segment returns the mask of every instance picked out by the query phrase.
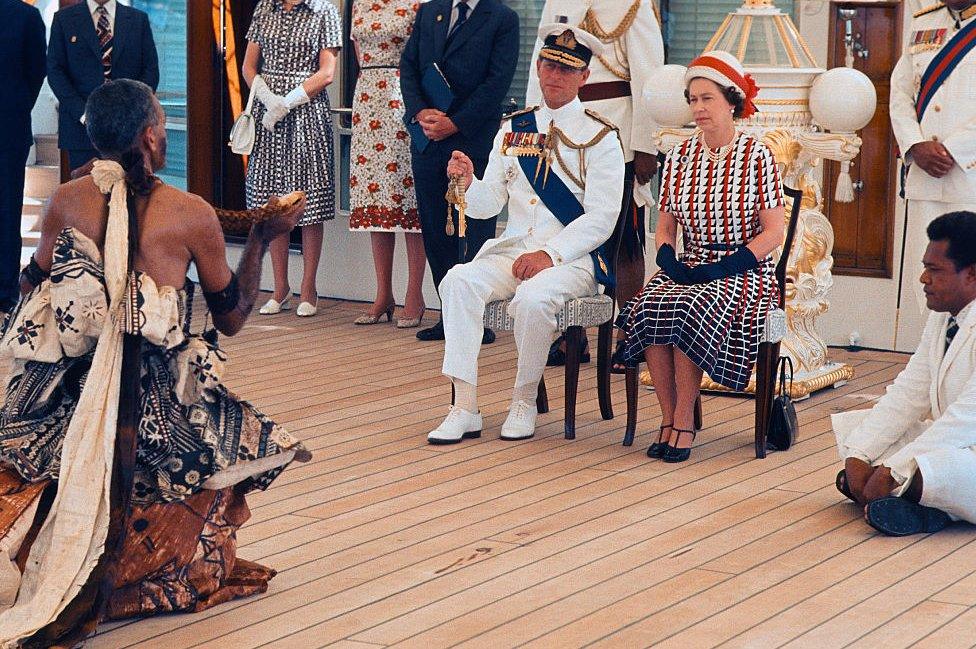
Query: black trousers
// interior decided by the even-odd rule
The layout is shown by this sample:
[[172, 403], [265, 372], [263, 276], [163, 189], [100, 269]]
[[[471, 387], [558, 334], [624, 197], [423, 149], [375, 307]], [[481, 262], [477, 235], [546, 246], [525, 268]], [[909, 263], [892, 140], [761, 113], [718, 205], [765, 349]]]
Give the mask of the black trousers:
[[[462, 253], [457, 235], [457, 213], [452, 213], [455, 226], [455, 236], [446, 235], [446, 224], [448, 205], [445, 196], [448, 187], [447, 164], [451, 157], [452, 147], [431, 143], [423, 154], [412, 150], [412, 168], [418, 203], [418, 209], [426, 256], [431, 269], [434, 284], [438, 287], [450, 268], [457, 264], [472, 260], [485, 242], [495, 236], [497, 216], [487, 219], [467, 219], [466, 240], [466, 250]], [[487, 158], [472, 158], [476, 176], [482, 176], [487, 165]]]
[[98, 152], [93, 148], [88, 148], [86, 149], [70, 149], [67, 151], [69, 160], [69, 166], [72, 171], [84, 165], [90, 160], [99, 156]]
[[0, 307], [6, 307], [19, 298], [19, 279], [22, 244], [21, 231], [25, 176], [25, 168], [29, 147], [12, 149], [0, 149]]

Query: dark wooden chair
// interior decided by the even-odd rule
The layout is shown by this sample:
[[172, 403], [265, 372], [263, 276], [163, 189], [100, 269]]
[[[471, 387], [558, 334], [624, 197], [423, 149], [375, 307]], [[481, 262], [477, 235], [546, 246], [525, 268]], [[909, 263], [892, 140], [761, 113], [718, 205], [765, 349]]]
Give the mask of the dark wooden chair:
[[[778, 307], [767, 316], [765, 339], [760, 343], [755, 367], [756, 379], [755, 408], [755, 452], [757, 458], [765, 458], [767, 449], [766, 441], [775, 389], [777, 366], [781, 342], [786, 332], [786, 271], [795, 238], [803, 191], [784, 186], [784, 194], [793, 199], [783, 249], [775, 269], [775, 273], [779, 288]], [[633, 444], [637, 421], [638, 389], [638, 366], [627, 368], [625, 377], [627, 401], [627, 420], [623, 445], [628, 446]], [[695, 429], [699, 431], [703, 427], [700, 395], [695, 407]]]

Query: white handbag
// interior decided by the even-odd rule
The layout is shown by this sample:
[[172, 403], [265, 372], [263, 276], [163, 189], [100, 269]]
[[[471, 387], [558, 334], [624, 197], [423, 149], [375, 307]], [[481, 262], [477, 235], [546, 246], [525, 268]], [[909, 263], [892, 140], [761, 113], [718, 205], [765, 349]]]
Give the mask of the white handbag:
[[255, 121], [252, 115], [252, 109], [255, 93], [251, 90], [245, 109], [235, 121], [230, 132], [228, 145], [231, 149], [233, 153], [243, 155], [250, 155], [253, 148], [255, 137]]

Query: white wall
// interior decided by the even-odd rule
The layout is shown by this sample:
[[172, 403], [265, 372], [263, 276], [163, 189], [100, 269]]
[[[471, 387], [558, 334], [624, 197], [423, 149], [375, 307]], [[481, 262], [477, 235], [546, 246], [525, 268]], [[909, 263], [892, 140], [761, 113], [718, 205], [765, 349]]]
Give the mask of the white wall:
[[[904, 203], [899, 198], [896, 202], [894, 249], [894, 277], [890, 279], [877, 279], [834, 275], [834, 286], [828, 295], [830, 309], [818, 322], [820, 330], [830, 345], [846, 345], [852, 332], [858, 332], [862, 346], [890, 349], [894, 347], [898, 272], [904, 222]], [[830, 3], [825, 0], [797, 0], [798, 28], [820, 65], [826, 67], [827, 59]], [[920, 337], [925, 317], [912, 295], [903, 300], [899, 321], [898, 350], [913, 351]], [[912, 13], [922, 5], [918, 0], [909, 0], [902, 7], [906, 17], [904, 24], [907, 33]], [[921, 269], [906, 269], [904, 280], [905, 287], [917, 282]], [[909, 240], [908, 246], [925, 246], [925, 241]]]

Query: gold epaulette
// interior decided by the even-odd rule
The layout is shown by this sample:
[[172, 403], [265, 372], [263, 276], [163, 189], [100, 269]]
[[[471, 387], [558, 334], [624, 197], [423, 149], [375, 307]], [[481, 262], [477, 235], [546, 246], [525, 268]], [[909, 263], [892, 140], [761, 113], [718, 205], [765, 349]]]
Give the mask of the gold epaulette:
[[617, 126], [611, 121], [594, 110], [586, 108], [588, 109], [584, 109], [586, 114], [592, 118], [608, 127], [613, 130], [619, 130]]
[[960, 15], [962, 20], [967, 20], [972, 17], [976, 15], [976, 5], [971, 5], [967, 10], [962, 11]]
[[940, 3], [926, 7], [914, 13], [913, 17], [917, 18], [924, 15], [934, 12], [943, 8], [945, 8], [945, 4], [940, 2]]
[[534, 112], [538, 110], [539, 106], [530, 106], [503, 116], [503, 119], [511, 119], [518, 116]]

